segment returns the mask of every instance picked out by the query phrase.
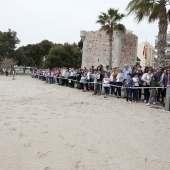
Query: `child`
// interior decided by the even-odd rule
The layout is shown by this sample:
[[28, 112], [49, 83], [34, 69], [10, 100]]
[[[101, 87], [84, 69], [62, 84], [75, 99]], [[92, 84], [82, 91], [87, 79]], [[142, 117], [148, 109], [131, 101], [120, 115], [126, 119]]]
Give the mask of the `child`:
[[85, 73], [84, 76], [83, 82], [84, 88], [83, 92], [86, 92], [87, 82], [88, 76], [87, 78], [87, 73]]
[[138, 73], [134, 73], [134, 77], [132, 78], [134, 85], [135, 88], [133, 90], [133, 98], [134, 102], [137, 102], [138, 98], [138, 93], [137, 95], [139, 84], [139, 82]]
[[110, 81], [109, 74], [107, 74], [105, 78], [103, 80], [103, 85], [105, 93], [104, 98], [106, 98], [109, 93], [110, 89]]
[[[153, 103], [155, 105], [157, 94], [157, 89], [155, 88], [151, 88], [150, 93], [150, 95], [149, 100], [147, 105], [148, 107], [151, 103], [152, 97], [154, 98]], [[158, 82], [156, 76], [153, 76], [150, 82], [150, 87], [154, 87], [158, 87]]]
[[131, 103], [132, 103], [132, 93], [133, 81], [131, 77], [131, 74], [127, 74], [127, 80], [125, 85], [126, 89], [126, 94], [127, 92], [126, 98], [126, 102], [130, 101], [128, 102]]

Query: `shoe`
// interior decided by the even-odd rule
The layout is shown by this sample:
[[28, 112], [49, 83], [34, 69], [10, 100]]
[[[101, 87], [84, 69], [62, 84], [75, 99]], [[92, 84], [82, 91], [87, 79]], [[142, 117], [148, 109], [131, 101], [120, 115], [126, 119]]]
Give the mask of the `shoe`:
[[106, 96], [103, 97], [106, 98]]
[[91, 95], [95, 95], [97, 94], [93, 94]]
[[154, 105], [157, 103], [153, 102], [153, 106]]
[[147, 106], [150, 106], [149, 102], [148, 104], [147, 102]]
[[122, 98], [119, 96], [117, 96], [117, 98]]
[[125, 104], [126, 103], [129, 101], [125, 100]]
[[144, 100], [144, 103], [146, 103], [146, 100]]
[[129, 101], [129, 105], [130, 104], [133, 102]]

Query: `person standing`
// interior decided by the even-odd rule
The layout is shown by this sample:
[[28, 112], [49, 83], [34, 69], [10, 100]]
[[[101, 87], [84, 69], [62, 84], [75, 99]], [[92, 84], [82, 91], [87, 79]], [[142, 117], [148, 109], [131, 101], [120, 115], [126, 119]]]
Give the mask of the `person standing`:
[[122, 84], [123, 80], [123, 71], [120, 69], [118, 69], [118, 73], [116, 78], [116, 82], [118, 97], [116, 98], [121, 98], [121, 89], [123, 82]]
[[117, 96], [117, 93], [116, 88], [117, 90], [116, 86], [116, 82], [117, 72], [117, 68], [116, 67], [114, 68], [113, 69], [110, 76], [111, 83], [110, 81], [111, 87], [111, 95]]
[[[124, 88], [126, 85], [128, 76], [126, 75], [131, 74], [132, 74], [132, 70], [133, 69], [129, 68], [127, 64], [124, 65], [125, 68], [123, 74], [123, 82]], [[124, 98], [126, 98], [126, 89], [125, 87], [124, 90]]]
[[[156, 72], [154, 76], [156, 76], [157, 80], [159, 83], [160, 86], [161, 84], [160, 83], [162, 75], [162, 69], [160, 66], [157, 72]], [[163, 89], [161, 88], [158, 89], [157, 100], [159, 103], [160, 99], [160, 95], [164, 96], [163, 95]], [[163, 102], [163, 101], [162, 100], [162, 102]]]
[[153, 76], [150, 83], [150, 87], [151, 87], [149, 100], [147, 105], [148, 107], [151, 103], [152, 100], [152, 96], [154, 98], [153, 102], [154, 106], [156, 102], [157, 90], [155, 87], [158, 87], [158, 83], [157, 78], [156, 76]]
[[132, 93], [133, 81], [131, 75], [132, 74], [127, 74], [127, 79], [125, 87], [126, 87], [126, 102], [132, 103]]
[[144, 103], [148, 102], [149, 100], [150, 93], [149, 92], [149, 88], [148, 87], [150, 86], [150, 82], [153, 75], [152, 74], [151, 68], [149, 68], [147, 69], [145, 74], [143, 74], [142, 79], [144, 81], [143, 85], [144, 89]]
[[101, 90], [100, 85], [101, 87], [102, 77], [103, 77], [99, 68], [98, 71], [95, 76], [96, 78], [96, 87], [93, 95], [100, 94], [101, 94]]
[[134, 73], [134, 77], [132, 79], [134, 84], [133, 95], [133, 99], [136, 104], [138, 99], [138, 95], [139, 81], [138, 74], [136, 73]]
[[102, 82], [103, 82], [104, 92], [105, 90], [104, 98], [106, 98], [108, 96], [110, 88], [110, 81], [109, 74], [106, 74], [106, 77], [104, 78]]

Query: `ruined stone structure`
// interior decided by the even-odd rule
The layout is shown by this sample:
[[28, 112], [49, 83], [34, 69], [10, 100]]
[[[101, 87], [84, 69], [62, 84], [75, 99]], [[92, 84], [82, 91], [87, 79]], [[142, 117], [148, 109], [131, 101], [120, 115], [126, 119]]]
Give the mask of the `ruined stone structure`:
[[[83, 49], [82, 64], [82, 68], [85, 67], [90, 68], [93, 64], [94, 68], [101, 64], [105, 67], [110, 64], [109, 63], [109, 38], [107, 34], [105, 32], [101, 31], [94, 31], [96, 32], [90, 31], [92, 32], [81, 31], [80, 35], [83, 41]], [[112, 59], [112, 67], [118, 67], [123, 68], [125, 63], [126, 64], [132, 65], [136, 64], [137, 51], [138, 37], [135, 35], [130, 31], [128, 31], [124, 34], [121, 33], [117, 31], [114, 31], [113, 40], [113, 45], [112, 50], [113, 48], [112, 54], [113, 58]]]

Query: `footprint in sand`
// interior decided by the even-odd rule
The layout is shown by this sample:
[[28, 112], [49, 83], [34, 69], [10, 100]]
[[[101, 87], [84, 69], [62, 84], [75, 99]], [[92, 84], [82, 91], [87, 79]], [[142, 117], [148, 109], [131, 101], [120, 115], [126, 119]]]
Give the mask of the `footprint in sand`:
[[34, 115], [38, 115], [38, 113], [31, 113]]
[[13, 127], [8, 130], [12, 131], [16, 131], [16, 129], [17, 128]]
[[46, 153], [38, 152], [37, 153], [38, 157], [40, 158], [44, 158], [48, 155]]
[[46, 131], [42, 132], [42, 134], [47, 134], [48, 132], [49, 131]]
[[9, 119], [12, 117], [7, 116], [4, 118]]
[[24, 119], [26, 117], [18, 117], [18, 119]]
[[155, 125], [156, 124], [160, 124], [160, 122], [156, 120], [154, 120]]
[[24, 136], [23, 133], [20, 133], [19, 136], [22, 137]]
[[10, 122], [5, 122], [4, 125], [6, 126], [8, 126], [12, 123]]
[[24, 143], [24, 147], [28, 148], [32, 145], [29, 143], [25, 144]]
[[50, 170], [50, 167], [45, 167], [44, 170]]

